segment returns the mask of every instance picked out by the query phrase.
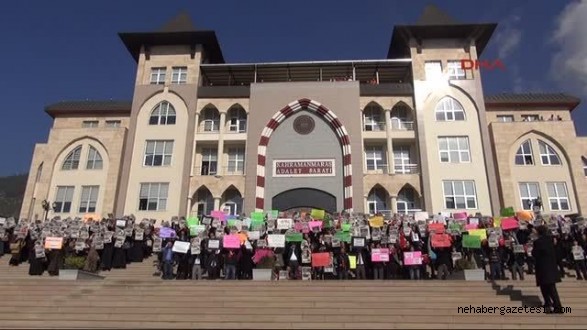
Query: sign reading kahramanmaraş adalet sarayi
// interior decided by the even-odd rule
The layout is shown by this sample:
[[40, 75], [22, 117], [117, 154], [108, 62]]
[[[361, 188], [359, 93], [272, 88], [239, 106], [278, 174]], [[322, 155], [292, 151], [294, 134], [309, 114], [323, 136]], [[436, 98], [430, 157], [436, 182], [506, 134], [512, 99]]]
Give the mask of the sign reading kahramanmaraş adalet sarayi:
[[309, 159], [303, 160], [297, 159], [299, 160], [273, 160], [273, 177], [298, 177], [335, 176], [335, 159]]

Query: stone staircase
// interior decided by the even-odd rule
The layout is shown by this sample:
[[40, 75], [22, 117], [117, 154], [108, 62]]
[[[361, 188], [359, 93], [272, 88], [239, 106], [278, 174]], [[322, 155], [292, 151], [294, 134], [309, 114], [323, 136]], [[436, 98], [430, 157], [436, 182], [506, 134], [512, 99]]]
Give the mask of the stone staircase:
[[492, 307], [520, 307], [532, 302], [531, 295], [540, 295], [531, 278], [523, 282], [506, 281], [492, 282], [436, 281], [289, 281], [267, 282], [239, 281], [163, 281], [153, 275], [152, 258], [141, 264], [130, 264], [127, 269], [102, 273], [107, 279], [100, 281], [62, 281], [48, 276], [28, 277], [28, 264], [7, 268], [8, 259], [1, 258], [0, 263], [0, 328], [197, 328], [284, 329], [381, 329], [404, 328], [473, 328], [480, 329], [523, 328], [544, 329], [567, 328], [584, 328], [587, 321], [587, 282], [570, 279], [559, 285], [559, 292], [565, 306], [572, 308], [572, 312], [564, 315], [526, 314], [463, 314], [458, 312], [457, 307], [479, 306]]

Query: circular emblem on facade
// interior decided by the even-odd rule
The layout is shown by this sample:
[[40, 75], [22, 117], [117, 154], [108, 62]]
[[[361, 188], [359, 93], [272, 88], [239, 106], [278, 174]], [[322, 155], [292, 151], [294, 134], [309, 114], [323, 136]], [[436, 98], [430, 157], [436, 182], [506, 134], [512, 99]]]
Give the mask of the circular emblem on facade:
[[301, 135], [305, 135], [309, 134], [313, 131], [315, 127], [315, 123], [313, 118], [311, 116], [305, 115], [301, 115], [296, 118], [293, 123], [293, 127], [296, 132]]

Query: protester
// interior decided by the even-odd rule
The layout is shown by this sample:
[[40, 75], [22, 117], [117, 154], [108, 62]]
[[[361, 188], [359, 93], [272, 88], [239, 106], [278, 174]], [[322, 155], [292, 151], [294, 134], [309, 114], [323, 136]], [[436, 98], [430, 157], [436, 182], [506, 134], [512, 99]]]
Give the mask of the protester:
[[549, 236], [547, 228], [543, 226], [539, 226], [534, 229], [534, 233], [538, 235], [538, 237], [533, 244], [532, 254], [535, 259], [536, 283], [540, 288], [544, 302], [544, 308], [546, 312], [562, 313], [563, 311], [561, 303], [556, 286], [556, 283], [561, 281], [559, 272], [557, 272], [557, 259], [555, 247], [552, 237]]

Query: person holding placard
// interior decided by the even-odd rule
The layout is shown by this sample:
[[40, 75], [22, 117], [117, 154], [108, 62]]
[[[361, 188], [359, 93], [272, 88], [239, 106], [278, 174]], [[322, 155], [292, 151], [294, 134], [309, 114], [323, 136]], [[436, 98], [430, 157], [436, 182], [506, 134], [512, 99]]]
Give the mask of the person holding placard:
[[[29, 255], [29, 275], [34, 276], [41, 276], [44, 272], [44, 263], [46, 260], [42, 245], [40, 241], [38, 241], [30, 248]], [[37, 255], [37, 250], [39, 250], [44, 253]]]
[[340, 252], [336, 254], [337, 263], [336, 261], [337, 266], [336, 270], [338, 275], [338, 279], [341, 280], [347, 280], [348, 278], [348, 274], [350, 267], [349, 259], [345, 249], [344, 244], [342, 244], [340, 250]]
[[163, 274], [162, 279], [166, 280], [170, 280], [174, 278], [173, 273], [174, 254], [172, 248], [173, 250], [173, 245], [171, 242], [167, 242], [167, 243], [165, 247], [162, 252], [163, 270]]
[[518, 275], [519, 275], [520, 280], [524, 280], [524, 273], [525, 253], [524, 249], [522, 245], [516, 245], [514, 241], [513, 244], [506, 247], [507, 257], [507, 264], [510, 271], [512, 275], [512, 280], [516, 280]]
[[301, 260], [301, 249], [300, 244], [289, 242], [287, 245], [288, 248], [286, 253], [287, 257], [286, 262], [287, 262], [287, 266], [289, 270], [289, 279], [298, 279], [298, 270]]
[[576, 239], [573, 243], [572, 252], [577, 280], [587, 280], [587, 268], [585, 262], [585, 255], [583, 247], [579, 245]]
[[556, 284], [561, 281], [560, 274], [557, 270], [557, 262], [554, 241], [549, 235], [548, 230], [545, 226], [539, 226], [534, 228], [534, 233], [538, 236], [533, 245], [532, 254], [535, 259], [536, 285], [539, 286], [544, 300], [544, 308], [546, 312], [562, 313], [563, 311], [561, 302], [557, 291]]

